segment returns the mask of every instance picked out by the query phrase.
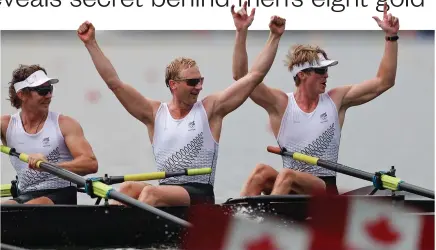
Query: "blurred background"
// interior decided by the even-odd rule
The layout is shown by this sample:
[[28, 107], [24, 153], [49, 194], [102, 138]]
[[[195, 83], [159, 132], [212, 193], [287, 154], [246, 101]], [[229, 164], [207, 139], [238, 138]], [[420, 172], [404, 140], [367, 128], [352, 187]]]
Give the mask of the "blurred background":
[[[1, 114], [15, 113], [8, 100], [8, 84], [13, 70], [20, 64], [39, 64], [47, 69], [49, 76], [61, 79], [55, 88], [51, 109], [71, 116], [79, 121], [99, 160], [99, 172], [94, 176], [129, 174], [156, 171], [151, 146], [145, 126], [128, 114], [98, 75], [87, 51], [74, 31], [1, 31]], [[397, 168], [397, 176], [408, 182], [434, 190], [434, 113], [434, 68], [434, 31], [402, 31], [399, 37], [399, 57], [396, 86], [372, 102], [348, 110], [342, 134], [339, 163], [370, 172], [389, 170], [392, 165]], [[132, 85], [144, 95], [152, 99], [170, 101], [171, 95], [164, 82], [165, 66], [176, 57], [183, 56], [194, 58], [198, 62], [205, 81], [201, 97], [227, 87], [233, 83], [231, 65], [235, 31], [98, 31], [97, 38], [101, 47], [116, 68], [121, 79]], [[321, 45], [332, 59], [339, 60], [339, 64], [329, 70], [328, 88], [349, 84], [355, 84], [375, 76], [384, 50], [384, 34], [380, 31], [287, 31], [283, 36], [276, 59], [265, 81], [269, 85], [291, 93], [295, 88], [291, 75], [283, 64], [289, 47], [297, 43]], [[231, 197], [238, 197], [243, 184], [257, 163], [270, 164], [278, 170], [282, 167], [281, 157], [266, 152], [267, 145], [277, 145], [269, 127], [267, 113], [249, 99], [238, 109], [225, 118], [221, 138], [215, 186], [217, 202], [222, 202]], [[268, 31], [250, 31], [247, 44], [250, 65], [263, 47], [268, 36]], [[343, 192], [369, 185], [369, 182], [338, 174], [338, 187]], [[1, 183], [6, 184], [16, 177], [7, 155], [1, 154]], [[91, 205], [94, 201], [80, 193], [78, 202]]]

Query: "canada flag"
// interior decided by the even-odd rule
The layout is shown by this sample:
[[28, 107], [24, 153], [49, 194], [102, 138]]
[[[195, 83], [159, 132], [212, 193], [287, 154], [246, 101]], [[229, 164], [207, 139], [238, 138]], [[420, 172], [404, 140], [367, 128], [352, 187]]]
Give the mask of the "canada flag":
[[403, 208], [394, 207], [389, 203], [367, 198], [359, 198], [343, 196], [323, 196], [312, 198], [309, 214], [311, 218], [305, 225], [289, 224], [284, 228], [282, 223], [275, 223], [275, 219], [267, 219], [261, 223], [238, 217], [217, 207], [211, 206], [192, 206], [190, 219], [194, 226], [188, 232], [183, 242], [183, 249], [190, 250], [288, 250], [319, 250], [323, 249], [346, 250], [425, 250], [434, 249], [434, 216], [423, 215], [407, 211]]
[[189, 230], [184, 239], [182, 249], [191, 250], [282, 250], [286, 249], [293, 250], [308, 250], [311, 243], [310, 237], [311, 235], [307, 228], [301, 226], [293, 225], [284, 228], [279, 227], [274, 223], [274, 219], [269, 219], [264, 222], [260, 223], [226, 212], [218, 207], [210, 206], [193, 206], [190, 212], [190, 220], [194, 227]]
[[376, 200], [369, 196], [364, 197], [342, 196], [322, 196], [316, 197], [312, 200], [310, 213], [312, 217], [309, 227], [313, 229], [313, 244], [310, 246], [314, 249], [326, 249], [373, 250], [424, 250], [434, 249], [434, 216], [420, 214], [416, 211], [406, 207], [394, 207], [391, 202], [382, 199]]

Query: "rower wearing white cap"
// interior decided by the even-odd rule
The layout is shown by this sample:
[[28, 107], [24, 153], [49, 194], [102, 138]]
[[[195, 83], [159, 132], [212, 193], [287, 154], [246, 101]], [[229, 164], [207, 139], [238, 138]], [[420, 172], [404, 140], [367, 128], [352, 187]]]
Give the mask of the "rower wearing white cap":
[[9, 158], [17, 173], [17, 196], [2, 203], [14, 204], [18, 203], [35, 204], [77, 204], [77, 192], [75, 184], [57, 177], [47, 172], [42, 171], [36, 167], [36, 162], [40, 160], [53, 163], [65, 169], [80, 175], [85, 175], [97, 172], [98, 166], [96, 158], [91, 147], [85, 138], [80, 124], [70, 117], [49, 110], [53, 91], [53, 84], [59, 83], [59, 79], [49, 78], [46, 74], [46, 70], [38, 65], [22, 65], [13, 72], [9, 88], [9, 99], [13, 107], [21, 110], [14, 114], [1, 116], [1, 139], [3, 144], [20, 152], [29, 154], [29, 163], [24, 163], [14, 156]]
[[[384, 54], [377, 73], [374, 78], [355, 85], [350, 85], [338, 87], [326, 92], [326, 86], [328, 75], [328, 68], [337, 65], [338, 61], [329, 59], [326, 52], [318, 46], [295, 45], [287, 56], [288, 65], [297, 89], [289, 94], [280, 90], [271, 88], [262, 83], [253, 91], [250, 97], [254, 102], [264, 108], [268, 114], [272, 130], [280, 148], [293, 152], [298, 152], [331, 161], [337, 161], [342, 127], [345, 118], [345, 114], [348, 108], [369, 102], [394, 86], [397, 66], [397, 44], [399, 25], [398, 19], [387, 12], [386, 4], [383, 20], [373, 17], [386, 34], [380, 38], [385, 40]], [[326, 191], [331, 194], [338, 194], [336, 183], [336, 172], [319, 167], [306, 164], [283, 156], [283, 169], [279, 172], [267, 164], [258, 164], [245, 184], [240, 196], [250, 196], [263, 194], [283, 195], [291, 193], [311, 194], [316, 191]], [[247, 63], [246, 40], [248, 28], [253, 20], [254, 15], [247, 15], [246, 4], [240, 11], [232, 14], [237, 31], [236, 43], [234, 51], [233, 72], [235, 81], [247, 73]]]

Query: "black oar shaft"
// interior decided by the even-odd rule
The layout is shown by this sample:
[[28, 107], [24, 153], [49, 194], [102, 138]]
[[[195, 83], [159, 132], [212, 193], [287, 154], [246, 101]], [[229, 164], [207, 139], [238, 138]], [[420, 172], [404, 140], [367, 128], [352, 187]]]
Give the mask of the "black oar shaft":
[[[81, 176], [64, 169], [45, 162], [41, 162], [39, 166], [40, 166], [40, 168], [56, 176], [62, 176], [63, 179], [70, 181], [80, 186], [85, 186], [86, 182], [85, 179]], [[12, 148], [9, 154], [18, 158], [20, 158], [20, 153], [16, 152], [14, 148]]]
[[403, 183], [399, 183], [399, 187], [401, 191], [402, 190], [412, 193], [413, 193], [429, 198], [433, 199], [435, 198], [434, 191], [420, 187], [416, 186], [412, 184], [401, 182]]
[[190, 223], [184, 220], [172, 215], [162, 211], [154, 207], [146, 205], [146, 204], [139, 201], [128, 196], [122, 194], [122, 193], [110, 191], [108, 197], [118, 201], [138, 207], [149, 211], [157, 215], [174, 222], [185, 227], [190, 227], [191, 225]]
[[[126, 195], [116, 191], [111, 187], [101, 182], [97, 181], [98, 182], [90, 182], [93, 193], [98, 196], [103, 197], [107, 196], [109, 198], [116, 200], [125, 204], [137, 207], [153, 213], [175, 223], [187, 227], [192, 225], [188, 222], [183, 220], [173, 215], [160, 210], [147, 204], [141, 202]], [[72, 182], [78, 185], [87, 186], [87, 181], [82, 177], [78, 175], [60, 167], [50, 163], [43, 162], [41, 161], [38, 165], [40, 168], [57, 176], [61, 178]], [[16, 152], [14, 148], [9, 148], [1, 144], [1, 152], [14, 156], [25, 162], [28, 162], [28, 154]]]
[[[318, 166], [337, 172], [341, 173], [358, 178], [370, 181], [372, 181], [374, 175], [367, 172], [356, 169], [337, 163], [330, 162], [320, 159], [318, 161]], [[284, 154], [286, 154], [292, 157], [292, 154], [291, 154], [287, 152]]]
[[[278, 147], [268, 146], [267, 151], [272, 153], [291, 157], [295, 160], [302, 161], [308, 164], [319, 166], [336, 172], [341, 173], [358, 178], [369, 181], [374, 182], [374, 177], [378, 177], [376, 175], [371, 173], [356, 169], [331, 161], [321, 159], [300, 153], [287, 151]], [[395, 177], [389, 176], [384, 174], [380, 175], [383, 186], [388, 188], [392, 190], [402, 190], [429, 198], [434, 199], [434, 191], [430, 190], [410, 184], [406, 183]]]

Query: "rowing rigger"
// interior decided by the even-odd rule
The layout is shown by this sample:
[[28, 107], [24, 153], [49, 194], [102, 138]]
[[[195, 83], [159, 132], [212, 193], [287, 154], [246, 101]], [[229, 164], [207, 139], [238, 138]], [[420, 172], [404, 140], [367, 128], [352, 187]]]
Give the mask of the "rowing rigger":
[[268, 152], [284, 156], [289, 156], [295, 160], [304, 162], [308, 164], [318, 166], [334, 171], [351, 176], [372, 182], [375, 188], [380, 189], [387, 189], [395, 191], [405, 191], [419, 195], [429, 198], [434, 199], [434, 191], [430, 190], [407, 183], [400, 179], [396, 177], [389, 175], [382, 171], [380, 171], [374, 174], [353, 168], [331, 161], [320, 159], [316, 157], [311, 156], [296, 152], [290, 152], [283, 148], [276, 147], [272, 146], [268, 146], [267, 149]]
[[[180, 171], [174, 172], [164, 172], [166, 171], [158, 172], [144, 173], [136, 174], [132, 174], [121, 176], [109, 176], [105, 175], [104, 177], [92, 177], [91, 179], [94, 181], [98, 181], [108, 185], [111, 185], [121, 183], [128, 181], [140, 181], [159, 180], [179, 176], [189, 176], [210, 174], [213, 170], [210, 168], [199, 168], [197, 169], [185, 169]], [[5, 197], [14, 196], [13, 189], [14, 189], [13, 184], [1, 184], [1, 197]]]
[[[119, 192], [112, 187], [105, 184], [99, 181], [93, 180], [92, 178], [86, 179], [76, 174], [59, 167], [53, 164], [41, 161], [38, 161], [36, 166], [48, 172], [61, 178], [72, 182], [79, 186], [84, 186], [86, 193], [92, 197], [99, 197], [107, 199], [113, 199], [131, 206], [137, 207], [157, 215], [168, 220], [185, 227], [190, 227], [193, 225], [188, 222], [168, 213], [162, 211], [154, 207], [141, 202]], [[24, 153], [19, 153], [13, 148], [1, 145], [1, 152], [18, 158], [22, 161], [28, 163], [28, 155]]]

